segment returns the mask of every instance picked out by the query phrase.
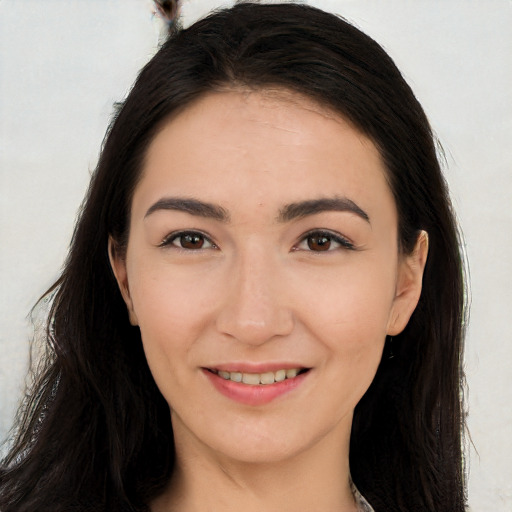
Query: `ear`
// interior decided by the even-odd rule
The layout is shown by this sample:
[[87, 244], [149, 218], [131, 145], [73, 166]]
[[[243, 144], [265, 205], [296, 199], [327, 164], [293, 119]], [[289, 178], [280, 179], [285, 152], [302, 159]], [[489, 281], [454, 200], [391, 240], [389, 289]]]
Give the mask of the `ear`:
[[130, 324], [134, 326], [138, 325], [138, 321], [133, 308], [133, 304], [130, 293], [129, 288], [125, 256], [120, 253], [118, 245], [111, 236], [109, 236], [108, 245], [108, 253], [111, 267], [128, 310]]
[[414, 248], [410, 255], [401, 256], [398, 267], [396, 291], [388, 323], [387, 334], [392, 336], [397, 335], [405, 328], [418, 303], [421, 294], [422, 286], [422, 280], [428, 252], [428, 233], [421, 230]]

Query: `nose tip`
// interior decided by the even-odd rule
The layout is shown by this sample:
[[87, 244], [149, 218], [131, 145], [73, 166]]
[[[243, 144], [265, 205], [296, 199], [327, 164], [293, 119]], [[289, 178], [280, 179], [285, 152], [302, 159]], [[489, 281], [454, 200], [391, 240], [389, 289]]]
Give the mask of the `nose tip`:
[[218, 327], [219, 331], [232, 337], [248, 345], [260, 345], [273, 338], [285, 336], [291, 332], [293, 322], [288, 318], [278, 312], [273, 312], [265, 316], [265, 318], [253, 311], [251, 315], [243, 315], [238, 312], [232, 312], [228, 314], [224, 313], [218, 322]]
[[292, 313], [286, 298], [286, 294], [283, 286], [278, 286], [279, 281], [271, 276], [268, 270], [259, 265], [261, 272], [254, 267], [236, 271], [231, 275], [231, 285], [221, 309], [217, 317], [217, 328], [219, 332], [230, 336], [244, 343], [252, 345], [260, 345], [271, 339], [288, 335], [293, 329], [294, 322]]
[[287, 315], [285, 311], [270, 310], [264, 311], [262, 307], [256, 308], [241, 308], [239, 303], [237, 308], [224, 308], [221, 315], [218, 317], [217, 326], [219, 331], [244, 343], [250, 345], [260, 345], [273, 338], [285, 336], [291, 332], [293, 327], [293, 322], [291, 315]]

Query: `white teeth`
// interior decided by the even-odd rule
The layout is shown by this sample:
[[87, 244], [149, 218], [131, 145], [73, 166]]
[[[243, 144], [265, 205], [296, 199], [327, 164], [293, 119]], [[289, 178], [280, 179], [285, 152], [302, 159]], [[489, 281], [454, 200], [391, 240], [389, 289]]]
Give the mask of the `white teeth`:
[[278, 382], [285, 380], [286, 376], [286, 370], [279, 370], [275, 372], [275, 381]]
[[243, 383], [252, 385], [256, 385], [260, 384], [260, 375], [258, 374], [243, 373], [242, 380]]
[[237, 382], [242, 382], [242, 373], [238, 372], [230, 372], [230, 380]]
[[299, 374], [300, 369], [296, 368], [294, 369], [282, 369], [275, 372], [253, 373], [230, 372], [219, 370], [217, 373], [220, 377], [226, 380], [230, 380], [238, 383], [242, 382], [249, 385], [267, 385], [272, 384], [275, 382], [281, 382], [286, 379], [295, 377]]
[[260, 383], [263, 384], [271, 384], [275, 382], [274, 373], [272, 372], [268, 372], [260, 374], [259, 379]]

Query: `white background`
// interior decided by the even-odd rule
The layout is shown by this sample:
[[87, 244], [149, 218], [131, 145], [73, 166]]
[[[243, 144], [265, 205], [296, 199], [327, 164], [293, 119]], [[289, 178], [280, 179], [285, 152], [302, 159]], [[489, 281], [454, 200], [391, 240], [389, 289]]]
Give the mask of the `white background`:
[[[466, 241], [472, 282], [472, 304], [466, 356], [470, 434], [474, 445], [469, 451], [469, 503], [474, 512], [506, 512], [512, 509], [512, 292], [512, 97], [512, 1], [506, 0], [319, 0], [308, 3], [342, 14], [382, 44], [393, 57], [420, 99], [447, 154], [446, 174]], [[5, 438], [24, 385], [31, 331], [27, 316], [32, 305], [57, 276], [67, 250], [75, 216], [96, 160], [113, 104], [126, 95], [138, 69], [151, 57], [157, 46], [160, 24], [153, 18], [150, 0], [0, 0], [0, 438]], [[189, 0], [183, 2], [184, 22], [186, 26], [211, 8], [220, 5], [222, 0]]]

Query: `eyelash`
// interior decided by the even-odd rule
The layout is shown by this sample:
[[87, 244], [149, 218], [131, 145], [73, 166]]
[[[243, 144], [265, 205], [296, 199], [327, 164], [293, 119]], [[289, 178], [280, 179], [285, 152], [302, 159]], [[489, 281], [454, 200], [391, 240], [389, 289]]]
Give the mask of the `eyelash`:
[[[293, 250], [298, 251], [303, 250], [309, 252], [331, 252], [334, 250], [342, 248], [342, 249], [355, 250], [354, 244], [344, 237], [336, 233], [326, 230], [320, 230], [312, 230], [302, 236], [296, 245], [294, 245]], [[206, 235], [199, 231], [188, 230], [176, 232], [169, 234], [159, 245], [159, 247], [167, 247], [172, 246], [178, 249], [186, 251], [196, 251], [208, 249], [218, 249], [218, 246]], [[199, 238], [203, 241], [203, 245], [197, 248], [191, 248], [183, 247], [183, 238], [188, 236]], [[328, 248], [324, 250], [313, 250], [309, 242], [313, 238], [325, 238], [329, 244]], [[329, 246], [333, 242], [340, 246], [333, 249]], [[182, 238], [180, 245], [173, 243]], [[300, 247], [301, 244], [307, 244], [307, 248]], [[203, 247], [204, 243], [210, 244], [208, 247]]]
[[[331, 252], [338, 249], [356, 250], [354, 244], [344, 237], [339, 234], [327, 230], [315, 229], [317, 230], [312, 230], [302, 236], [298, 243], [294, 246], [294, 250], [304, 250], [310, 252]], [[314, 238], [320, 238], [322, 237], [328, 239], [330, 243], [334, 242], [340, 246], [333, 249], [331, 249], [330, 246], [325, 250], [313, 251], [309, 245], [308, 240]], [[304, 243], [308, 245], [308, 248], [301, 248], [300, 245]]]
[[[184, 231], [174, 232], [168, 235], [159, 245], [159, 247], [167, 247], [172, 246], [177, 249], [185, 251], [195, 251], [207, 249], [217, 249], [218, 247], [211, 239], [210, 237], [199, 231], [190, 230], [188, 231]], [[203, 239], [201, 240], [211, 245], [208, 247], [200, 247], [195, 249], [183, 247], [182, 245], [178, 245], [173, 243], [177, 240], [182, 239], [187, 236], [196, 237]]]

